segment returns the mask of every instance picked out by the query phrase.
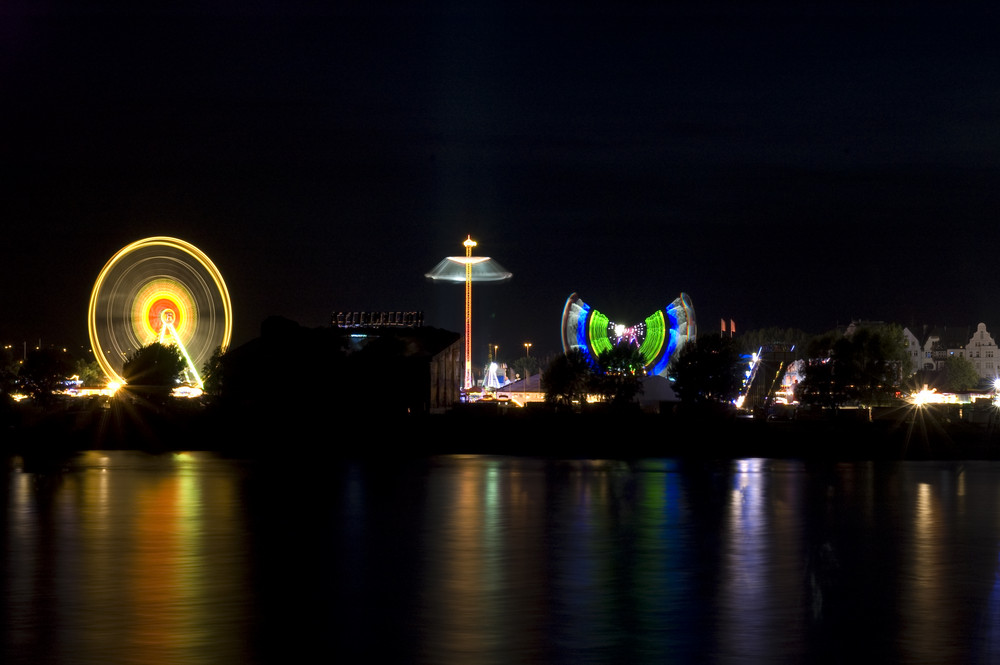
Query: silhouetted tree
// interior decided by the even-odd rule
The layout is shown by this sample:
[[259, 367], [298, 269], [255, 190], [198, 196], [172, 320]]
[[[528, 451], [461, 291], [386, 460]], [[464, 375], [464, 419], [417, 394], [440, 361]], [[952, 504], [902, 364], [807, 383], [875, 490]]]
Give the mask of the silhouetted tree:
[[51, 348], [43, 348], [29, 352], [18, 374], [21, 389], [39, 401], [47, 401], [55, 390], [61, 387], [66, 379], [73, 374], [73, 364], [69, 355], [63, 351]]
[[644, 360], [637, 346], [626, 343], [621, 343], [598, 355], [596, 361], [598, 370], [594, 380], [595, 391], [608, 401], [616, 405], [631, 403], [642, 391], [641, 378], [644, 374]]
[[540, 361], [537, 358], [529, 356], [521, 356], [508, 363], [508, 367], [512, 373], [510, 377], [513, 381], [513, 374], [517, 374], [520, 378], [525, 379], [530, 376], [539, 372], [541, 367]]
[[728, 403], [736, 398], [742, 383], [743, 361], [736, 341], [731, 338], [717, 334], [699, 335], [696, 340], [687, 342], [671, 365], [670, 373], [674, 380], [674, 389], [682, 401], [690, 403], [699, 402], [711, 402]]
[[794, 359], [801, 359], [806, 357], [807, 346], [811, 338], [810, 334], [799, 329], [770, 327], [761, 329], [750, 330], [735, 338], [740, 352], [744, 354], [751, 354], [758, 351], [761, 347], [776, 344], [785, 344], [794, 347]]
[[848, 398], [843, 386], [835, 380], [834, 371], [834, 364], [829, 357], [807, 358], [803, 376], [795, 388], [795, 397], [801, 404], [810, 404], [831, 407], [844, 403]]
[[901, 327], [894, 324], [882, 324], [873, 326], [859, 326], [849, 337], [835, 330], [816, 337], [809, 344], [805, 378], [800, 384], [796, 394], [801, 402], [835, 405], [854, 400], [867, 405], [886, 404], [910, 371], [910, 361]]
[[0, 394], [5, 394], [14, 392], [17, 381], [18, 374], [21, 366], [19, 361], [13, 352], [10, 348], [0, 348]]
[[568, 353], [557, 355], [550, 363], [541, 376], [541, 385], [546, 395], [545, 399], [547, 403], [569, 406], [576, 402], [581, 404], [585, 401], [592, 377], [592, 372], [583, 352], [578, 349], [571, 349]]
[[220, 346], [214, 350], [212, 355], [202, 368], [202, 379], [205, 392], [212, 395], [218, 395], [223, 391], [224, 363], [224, 354]]
[[179, 349], [173, 345], [165, 345], [157, 342], [138, 348], [125, 362], [122, 369], [122, 376], [128, 385], [135, 387], [140, 386], [146, 388], [172, 388], [176, 386], [185, 367], [185, 361]]

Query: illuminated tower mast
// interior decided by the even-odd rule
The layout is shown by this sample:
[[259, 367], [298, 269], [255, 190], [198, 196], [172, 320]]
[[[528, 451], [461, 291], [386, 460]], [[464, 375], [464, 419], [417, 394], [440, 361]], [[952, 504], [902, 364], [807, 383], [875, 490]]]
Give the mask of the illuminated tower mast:
[[463, 243], [465, 250], [465, 257], [447, 257], [424, 276], [433, 281], [465, 282], [465, 352], [464, 389], [472, 388], [471, 351], [471, 288], [473, 282], [493, 282], [506, 281], [513, 275], [489, 257], [472, 256], [472, 248], [478, 245], [469, 235]]
[[472, 255], [472, 248], [478, 244], [471, 239], [470, 234], [464, 242], [466, 262], [465, 267], [465, 361], [464, 386], [467, 390], [472, 387], [471, 359], [471, 298], [472, 276], [472, 264], [470, 260]]

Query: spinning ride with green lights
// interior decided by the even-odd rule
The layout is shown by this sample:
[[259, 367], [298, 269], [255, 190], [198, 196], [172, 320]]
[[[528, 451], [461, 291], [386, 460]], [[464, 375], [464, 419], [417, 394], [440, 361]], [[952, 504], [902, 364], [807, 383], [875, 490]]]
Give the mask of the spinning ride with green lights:
[[562, 321], [562, 340], [565, 353], [575, 348], [582, 351], [588, 362], [595, 367], [597, 357], [619, 344], [628, 344], [637, 347], [642, 356], [647, 374], [665, 376], [670, 362], [687, 341], [695, 338], [697, 330], [693, 305], [689, 296], [683, 292], [668, 306], [654, 312], [641, 323], [631, 326], [619, 325], [583, 301], [577, 294], [572, 293], [565, 304]]

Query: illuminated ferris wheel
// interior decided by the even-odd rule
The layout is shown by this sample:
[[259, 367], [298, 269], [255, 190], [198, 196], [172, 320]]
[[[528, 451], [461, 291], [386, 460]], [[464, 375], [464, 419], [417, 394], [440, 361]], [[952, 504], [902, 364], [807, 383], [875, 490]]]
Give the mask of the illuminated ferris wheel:
[[208, 256], [189, 243], [175, 238], [160, 236], [135, 241], [118, 251], [101, 270], [91, 294], [88, 316], [89, 337], [96, 359], [110, 381], [124, 383], [121, 373], [124, 361], [139, 348], [155, 342], [177, 346], [185, 360], [185, 378], [188, 383], [202, 387], [200, 369], [217, 348], [226, 349], [231, 339], [232, 317], [230, 296], [220, 273]]

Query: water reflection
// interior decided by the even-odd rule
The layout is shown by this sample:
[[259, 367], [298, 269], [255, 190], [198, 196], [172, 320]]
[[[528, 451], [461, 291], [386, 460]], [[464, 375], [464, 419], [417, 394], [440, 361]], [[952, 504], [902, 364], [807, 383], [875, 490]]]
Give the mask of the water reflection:
[[728, 661], [775, 662], [800, 657], [803, 650], [804, 565], [799, 512], [801, 505], [797, 484], [803, 478], [798, 464], [754, 459], [734, 461], [724, 533], [719, 593], [717, 602], [719, 634], [717, 640], [718, 658]]
[[1000, 643], [1000, 466], [987, 463], [810, 463], [756, 459], [712, 462], [569, 460], [458, 456], [401, 462], [383, 460], [288, 468], [226, 460], [206, 453], [154, 455], [91, 452], [45, 474], [12, 469], [5, 484], [4, 662], [199, 663], [301, 662], [320, 651], [343, 662], [507, 663], [838, 662], [879, 659], [888, 662], [994, 662]]
[[423, 583], [421, 594], [424, 600], [417, 619], [420, 625], [422, 659], [432, 662], [507, 662], [512, 649], [531, 653], [542, 648], [531, 640], [545, 600], [538, 593], [544, 590], [541, 563], [535, 556], [544, 516], [544, 479], [531, 465], [512, 460], [469, 457], [443, 458], [429, 478], [426, 508], [423, 514], [423, 571], [418, 573]]
[[9, 591], [5, 605], [7, 662], [95, 662], [190, 663], [247, 661], [243, 607], [249, 592], [245, 584], [244, 554], [239, 548], [242, 521], [231, 470], [214, 466], [200, 453], [153, 456], [124, 452], [80, 454], [59, 476], [14, 471], [8, 496], [7, 581]]

